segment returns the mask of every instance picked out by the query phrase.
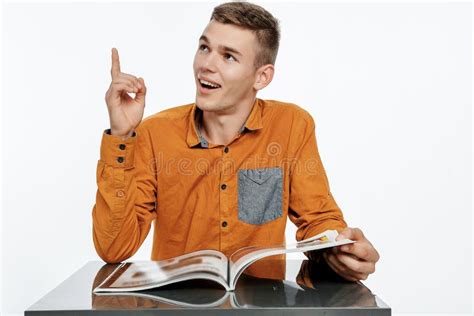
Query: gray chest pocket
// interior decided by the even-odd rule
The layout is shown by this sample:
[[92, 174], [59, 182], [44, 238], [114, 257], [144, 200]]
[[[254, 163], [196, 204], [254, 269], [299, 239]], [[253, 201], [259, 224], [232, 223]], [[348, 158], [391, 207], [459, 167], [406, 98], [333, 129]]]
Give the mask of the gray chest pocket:
[[275, 219], [282, 216], [282, 169], [278, 167], [273, 168], [243, 169], [238, 170], [238, 219], [246, 223], [259, 225]]

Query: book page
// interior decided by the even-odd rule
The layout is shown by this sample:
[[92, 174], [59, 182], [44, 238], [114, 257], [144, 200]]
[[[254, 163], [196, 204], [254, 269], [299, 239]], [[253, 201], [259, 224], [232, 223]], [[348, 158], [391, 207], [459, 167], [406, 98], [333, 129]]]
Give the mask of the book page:
[[128, 297], [149, 299], [157, 302], [157, 307], [164, 308], [163, 303], [176, 306], [187, 307], [206, 307], [204, 308], [218, 307], [224, 304], [229, 300], [229, 296], [234, 295], [233, 292], [219, 290], [209, 291], [209, 289], [205, 289], [203, 295], [192, 295], [188, 288], [182, 288], [181, 289], [168, 291], [167, 290], [161, 291], [159, 290], [155, 291], [151, 290], [144, 292], [132, 292], [110, 293], [96, 293], [93, 295], [101, 296]]
[[117, 268], [97, 289], [108, 289], [137, 290], [159, 286], [174, 280], [179, 280], [192, 279], [198, 272], [201, 277], [206, 273], [210, 275], [209, 279], [215, 279], [215, 275], [227, 282], [227, 270], [228, 268], [227, 259], [222, 253], [212, 250], [203, 250], [194, 252], [173, 258], [159, 261], [150, 261], [128, 262], [124, 263]]
[[251, 264], [257, 260], [265, 257], [279, 254], [295, 252], [303, 252], [338, 246], [346, 244], [354, 243], [354, 241], [348, 239], [344, 239], [337, 241], [335, 239], [339, 233], [334, 230], [328, 230], [318, 235], [289, 245], [279, 245], [268, 247], [251, 246], [239, 249], [229, 258], [230, 272], [230, 277], [229, 286], [233, 289], [235, 288], [235, 284], [237, 279], [244, 270]]

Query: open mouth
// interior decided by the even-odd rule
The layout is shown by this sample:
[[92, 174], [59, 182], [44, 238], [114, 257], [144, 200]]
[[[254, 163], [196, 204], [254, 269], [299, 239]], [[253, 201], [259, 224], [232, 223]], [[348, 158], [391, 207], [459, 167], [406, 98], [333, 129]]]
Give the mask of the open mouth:
[[219, 84], [210, 82], [205, 80], [199, 79], [199, 82], [202, 88], [212, 90], [221, 88], [221, 86]]

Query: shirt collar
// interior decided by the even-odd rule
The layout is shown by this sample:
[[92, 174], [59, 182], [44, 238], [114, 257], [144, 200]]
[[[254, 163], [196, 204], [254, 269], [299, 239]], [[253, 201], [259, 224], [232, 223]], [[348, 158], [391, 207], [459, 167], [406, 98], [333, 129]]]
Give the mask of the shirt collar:
[[[189, 116], [188, 130], [187, 133], [187, 143], [189, 147], [193, 147], [199, 144], [204, 148], [208, 148], [208, 143], [199, 131], [198, 127], [202, 120], [202, 110], [197, 107], [195, 103], [192, 106]], [[241, 128], [239, 132], [242, 133], [246, 129], [250, 131], [254, 131], [263, 128], [262, 119], [262, 107], [260, 99], [256, 98], [251, 111], [247, 119]]]

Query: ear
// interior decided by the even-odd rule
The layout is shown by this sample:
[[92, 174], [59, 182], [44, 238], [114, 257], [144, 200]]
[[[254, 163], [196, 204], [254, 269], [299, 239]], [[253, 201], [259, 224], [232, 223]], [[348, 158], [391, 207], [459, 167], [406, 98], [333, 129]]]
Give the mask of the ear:
[[270, 64], [268, 64], [261, 66], [256, 72], [256, 79], [253, 88], [258, 91], [264, 88], [272, 81], [274, 74], [274, 65]]

